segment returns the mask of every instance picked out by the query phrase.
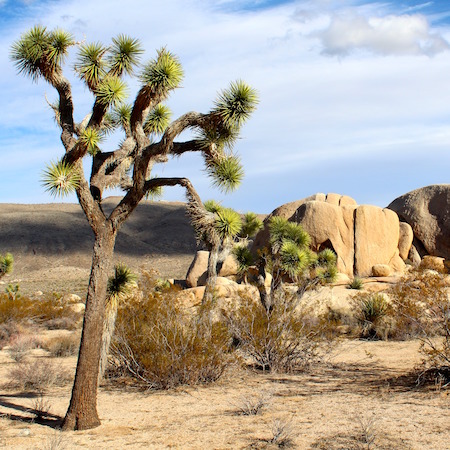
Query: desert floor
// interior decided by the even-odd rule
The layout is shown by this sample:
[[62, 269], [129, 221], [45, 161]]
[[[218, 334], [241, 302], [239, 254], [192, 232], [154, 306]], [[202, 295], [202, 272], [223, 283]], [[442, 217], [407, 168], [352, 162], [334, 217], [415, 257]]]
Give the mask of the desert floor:
[[[450, 395], [439, 387], [415, 388], [410, 372], [419, 361], [418, 342], [372, 342], [352, 340], [343, 342], [325, 363], [313, 368], [310, 372], [293, 375], [278, 375], [257, 373], [238, 368], [231, 369], [222, 380], [212, 385], [182, 388], [170, 391], [140, 391], [115, 387], [106, 382], [99, 390], [98, 406], [102, 425], [96, 429], [80, 432], [60, 432], [55, 428], [67, 409], [70, 396], [70, 382], [66, 387], [49, 389], [44, 396], [52, 420], [39, 422], [32, 411], [36, 401], [36, 394], [3, 388], [0, 397], [0, 447], [15, 449], [76, 449], [81, 448], [104, 449], [164, 449], [168, 448], [189, 449], [253, 449], [286, 447], [301, 449], [425, 449], [442, 450], [450, 448]], [[7, 381], [9, 371], [15, 363], [6, 351], [0, 351], [0, 378]], [[244, 415], [239, 413], [246, 403], [253, 403], [262, 398], [264, 406], [257, 415]], [[74, 370], [76, 361], [75, 356], [54, 360]], [[47, 357], [42, 350], [34, 350], [30, 358]]]

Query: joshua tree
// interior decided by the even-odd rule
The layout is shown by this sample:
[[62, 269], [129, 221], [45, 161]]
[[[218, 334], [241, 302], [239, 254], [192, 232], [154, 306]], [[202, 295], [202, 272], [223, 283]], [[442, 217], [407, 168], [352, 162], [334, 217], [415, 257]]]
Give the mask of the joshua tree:
[[[259, 291], [261, 302], [268, 313], [273, 307], [276, 296], [282, 288], [285, 279], [298, 283], [300, 297], [305, 289], [323, 281], [332, 280], [336, 274], [336, 255], [331, 250], [326, 249], [317, 254], [311, 251], [309, 247], [311, 239], [308, 233], [298, 224], [277, 216], [270, 218], [269, 227], [270, 241], [265, 248], [258, 250], [258, 255], [256, 259], [247, 246], [237, 246], [234, 251], [241, 274], [249, 271], [253, 264], [254, 281]], [[270, 274], [270, 288], [266, 280]]]
[[[139, 63], [142, 50], [139, 41], [123, 35], [114, 38], [108, 47], [98, 43], [76, 43], [70, 34], [62, 30], [50, 31], [41, 26], [36, 26], [24, 34], [11, 48], [11, 58], [15, 63], [18, 71], [34, 80], [43, 79], [57, 91], [58, 99], [52, 106], [64, 149], [62, 158], [48, 167], [44, 181], [48, 190], [55, 195], [62, 195], [74, 191], [95, 236], [91, 273], [89, 282], [80, 348], [71, 401], [63, 423], [63, 429], [88, 429], [100, 425], [97, 410], [97, 384], [103, 325], [105, 314], [108, 275], [111, 269], [114, 247], [118, 230], [143, 198], [163, 186], [180, 185], [186, 189], [190, 203], [189, 211], [194, 214], [201, 201], [188, 178], [152, 178], [152, 170], [155, 164], [167, 162], [172, 155], [178, 157], [187, 152], [199, 152], [204, 158], [207, 171], [216, 185], [226, 190], [236, 187], [244, 174], [239, 159], [232, 153], [232, 146], [238, 137], [241, 125], [247, 120], [256, 106], [257, 98], [255, 91], [242, 81], [235, 82], [220, 94], [209, 112], [205, 114], [190, 112], [171, 122], [168, 108], [162, 104], [173, 90], [180, 86], [183, 75], [182, 67], [177, 57], [164, 48], [160, 49], [154, 59], [143, 65]], [[63, 73], [63, 65], [69, 49], [75, 45], [79, 48], [74, 70], [93, 96], [93, 108], [80, 123], [75, 122], [71, 85]], [[112, 187], [121, 187], [126, 193], [109, 215], [102, 209], [102, 197], [105, 190]], [[137, 68], [140, 87], [132, 104], [125, 103], [127, 88], [123, 77], [134, 75]], [[123, 133], [123, 140], [113, 151], [103, 151], [101, 147], [109, 132], [119, 128]], [[198, 133], [190, 140], [176, 143], [176, 138], [188, 128]], [[91, 172], [89, 181], [84, 176], [83, 159], [90, 156]]]
[[0, 279], [6, 275], [12, 272], [14, 260], [13, 256], [11, 253], [7, 253], [4, 255], [0, 255]]

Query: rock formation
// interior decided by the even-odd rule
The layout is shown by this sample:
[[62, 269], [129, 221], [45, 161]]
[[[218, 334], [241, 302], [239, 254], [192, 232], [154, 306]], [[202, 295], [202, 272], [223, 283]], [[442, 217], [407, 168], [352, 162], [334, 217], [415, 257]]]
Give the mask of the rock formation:
[[450, 259], [450, 184], [441, 184], [439, 185], [432, 185], [414, 190], [395, 199], [388, 207], [397, 213], [401, 220], [407, 223], [411, 226], [414, 233], [414, 245], [421, 257], [427, 254]]
[[397, 215], [391, 210], [368, 205], [358, 206], [355, 200], [349, 197], [336, 194], [317, 194], [305, 199], [280, 206], [265, 220], [265, 228], [256, 236], [253, 248], [260, 248], [267, 244], [268, 234], [268, 221], [271, 216], [280, 215], [301, 224], [311, 237], [313, 250], [319, 251], [325, 248], [331, 248], [337, 255], [337, 267], [339, 271], [351, 277], [355, 275], [364, 276], [374, 276], [373, 267], [381, 264], [388, 266], [392, 272], [402, 272], [412, 243], [412, 229], [406, 224], [401, 224]]

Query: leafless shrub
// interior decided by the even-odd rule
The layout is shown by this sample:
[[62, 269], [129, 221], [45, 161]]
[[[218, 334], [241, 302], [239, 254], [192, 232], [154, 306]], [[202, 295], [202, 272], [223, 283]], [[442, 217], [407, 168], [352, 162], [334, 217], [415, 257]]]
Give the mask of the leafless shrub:
[[55, 337], [49, 340], [43, 344], [43, 348], [50, 352], [51, 356], [56, 357], [63, 357], [76, 355], [78, 352], [80, 341], [80, 336], [77, 334], [71, 334], [67, 335]]
[[294, 443], [294, 434], [292, 425], [291, 421], [280, 419], [275, 419], [272, 424], [271, 430], [272, 436], [268, 441], [269, 443], [277, 445], [280, 448], [289, 448], [293, 447]]
[[55, 432], [52, 436], [48, 438], [44, 445], [43, 450], [64, 450], [67, 448], [63, 433], [56, 431]]
[[8, 349], [10, 356], [14, 361], [19, 362], [23, 361], [32, 349], [39, 348], [41, 345], [41, 341], [35, 336], [28, 335], [24, 334], [18, 334], [12, 341]]
[[421, 351], [423, 358], [423, 368], [422, 375], [435, 375], [444, 379], [444, 387], [450, 382], [450, 289], [446, 281], [445, 275], [434, 271], [425, 270], [414, 272], [406, 277], [391, 290], [390, 294], [394, 307], [394, 318], [396, 322], [396, 330], [397, 336], [411, 336], [419, 338], [422, 342]]
[[261, 303], [248, 297], [241, 297], [239, 306], [236, 310], [224, 312], [230, 331], [236, 344], [246, 357], [251, 359], [259, 369], [277, 372], [289, 372], [306, 369], [314, 362], [318, 361], [329, 348], [329, 341], [324, 336], [319, 322], [306, 314], [296, 310], [297, 305], [294, 297], [284, 291], [276, 296], [271, 310], [266, 310]]
[[48, 416], [50, 412], [51, 408], [51, 405], [48, 399], [45, 398], [41, 393], [36, 399], [35, 397], [32, 407], [32, 411], [35, 415], [37, 420], [41, 420]]
[[0, 349], [3, 349], [3, 347], [9, 345], [12, 340], [18, 335], [20, 334], [20, 330], [16, 322], [10, 321], [4, 323], [0, 323]]
[[375, 442], [377, 438], [378, 431], [376, 427], [376, 421], [374, 417], [369, 418], [359, 417], [357, 419], [360, 428], [360, 432], [358, 437], [365, 450], [370, 450], [375, 448]]
[[239, 402], [235, 404], [236, 410], [237, 415], [257, 415], [265, 408], [270, 404], [272, 397], [271, 393], [265, 392], [262, 392], [251, 395], [247, 395], [240, 398]]
[[184, 384], [194, 384], [215, 381], [222, 375], [230, 359], [229, 350], [230, 340], [226, 327], [219, 322], [212, 323], [209, 319], [210, 315], [206, 312], [198, 316], [188, 314], [177, 299], [178, 289], [173, 287], [154, 290], [154, 283], [148, 281], [143, 296], [136, 296], [127, 300], [119, 306], [114, 335], [110, 349], [110, 368], [106, 375], [113, 376], [127, 375], [152, 388], [165, 389]]
[[43, 392], [50, 387], [65, 385], [71, 378], [71, 377], [67, 370], [49, 360], [43, 359], [35, 359], [30, 361], [22, 362], [16, 365], [10, 370], [9, 375], [10, 382], [8, 387], [24, 390], [30, 390], [39, 392]]

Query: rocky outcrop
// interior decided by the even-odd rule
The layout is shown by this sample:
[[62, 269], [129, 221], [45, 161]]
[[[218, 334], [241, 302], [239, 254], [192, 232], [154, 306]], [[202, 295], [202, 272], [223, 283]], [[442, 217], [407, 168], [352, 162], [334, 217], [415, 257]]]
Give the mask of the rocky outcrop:
[[[191, 288], [199, 286], [204, 286], [206, 282], [206, 276], [208, 263], [209, 253], [210, 252], [202, 250], [197, 252], [187, 272], [186, 279], [186, 284], [188, 288]], [[237, 274], [238, 269], [236, 259], [230, 254], [223, 262], [219, 270], [218, 275], [220, 277], [229, 277]]]
[[402, 221], [407, 222], [412, 228], [414, 235], [414, 245], [421, 256], [428, 255], [443, 257], [450, 260], [450, 184], [441, 184], [439, 185], [433, 185], [417, 189], [401, 196], [394, 200], [388, 207], [390, 209], [396, 212]]
[[[281, 214], [286, 218], [301, 224], [311, 237], [313, 250], [320, 251], [325, 248], [331, 248], [337, 255], [337, 265], [338, 271], [351, 277], [355, 275], [364, 276], [373, 276], [373, 267], [381, 264], [388, 266], [390, 272], [403, 272], [405, 265], [404, 261], [408, 256], [412, 241], [412, 230], [405, 224], [401, 224], [397, 215], [391, 210], [369, 205], [358, 206], [355, 200], [350, 197], [336, 194], [317, 194], [308, 198], [279, 207], [265, 220], [265, 228], [256, 236], [253, 249], [259, 248], [267, 244], [268, 238], [268, 222], [270, 217]], [[297, 209], [293, 211], [296, 205]]]

